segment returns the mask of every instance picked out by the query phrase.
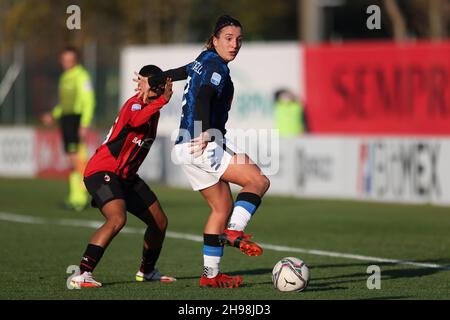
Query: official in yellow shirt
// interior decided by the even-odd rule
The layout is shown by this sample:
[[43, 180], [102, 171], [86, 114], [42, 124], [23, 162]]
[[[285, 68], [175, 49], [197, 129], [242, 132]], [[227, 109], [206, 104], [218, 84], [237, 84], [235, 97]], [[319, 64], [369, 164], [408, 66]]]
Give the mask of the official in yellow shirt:
[[42, 118], [45, 125], [52, 125], [55, 120], [59, 120], [61, 132], [64, 144], [64, 149], [70, 161], [71, 169], [69, 180], [69, 195], [65, 202], [66, 206], [77, 211], [83, 210], [88, 205], [88, 194], [83, 183], [83, 173], [87, 158], [86, 138], [88, 127], [91, 125], [95, 106], [95, 96], [90, 76], [86, 69], [79, 62], [79, 55], [77, 50], [72, 47], [67, 47], [62, 52], [60, 58], [60, 62], [64, 71], [60, 77], [59, 82], [59, 101], [58, 105], [54, 107], [51, 113], [44, 114]]

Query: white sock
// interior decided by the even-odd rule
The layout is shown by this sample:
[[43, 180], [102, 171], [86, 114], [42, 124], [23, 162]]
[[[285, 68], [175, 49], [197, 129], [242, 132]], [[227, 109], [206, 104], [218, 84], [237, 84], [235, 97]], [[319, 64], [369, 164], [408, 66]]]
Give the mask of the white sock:
[[244, 207], [240, 206], [235, 206], [228, 224], [227, 228], [231, 230], [242, 231], [245, 229], [250, 220], [252, 216], [249, 211], [247, 211]]
[[212, 278], [216, 277], [219, 272], [219, 266], [221, 258], [222, 257], [214, 256], [203, 255], [204, 259], [204, 270], [203, 274], [208, 278]]

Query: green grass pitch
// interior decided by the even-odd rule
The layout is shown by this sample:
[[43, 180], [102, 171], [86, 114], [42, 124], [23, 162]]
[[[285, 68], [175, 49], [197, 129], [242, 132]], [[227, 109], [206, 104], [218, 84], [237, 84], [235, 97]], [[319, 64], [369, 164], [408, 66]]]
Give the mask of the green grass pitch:
[[[311, 200], [267, 196], [246, 231], [254, 235], [254, 239], [265, 244], [391, 259], [414, 261], [417, 265], [359, 260], [339, 255], [327, 256], [317, 252], [301, 252], [278, 251], [267, 248], [261, 257], [247, 257], [234, 248], [226, 248], [221, 268], [223, 272], [242, 275], [246, 285], [237, 289], [205, 289], [198, 286], [199, 277], [202, 271], [202, 242], [167, 236], [158, 265], [160, 271], [178, 277], [177, 283], [138, 283], [133, 280], [140, 262], [143, 224], [130, 214], [127, 222], [130, 232], [120, 233], [112, 242], [95, 272], [95, 277], [105, 285], [99, 289], [67, 290], [68, 266], [77, 265], [94, 228], [61, 223], [65, 221], [104, 221], [99, 211], [92, 208], [79, 213], [58, 208], [58, 203], [62, 202], [67, 189], [65, 180], [4, 179], [0, 180], [0, 272], [0, 299], [143, 299], [176, 300], [243, 299], [258, 300], [355, 299], [450, 299], [450, 270], [425, 266], [420, 263], [429, 263], [450, 266], [450, 208], [421, 205], [402, 205], [347, 201]], [[169, 231], [200, 236], [209, 211], [201, 195], [197, 192], [152, 185], [169, 218]], [[311, 278], [308, 288], [302, 292], [281, 293], [274, 289], [271, 282], [271, 271], [277, 260], [287, 256], [302, 258], [310, 268]], [[381, 289], [369, 290], [366, 285], [368, 277], [367, 266], [376, 264], [381, 268]], [[7, 217], [35, 217], [17, 222]]]

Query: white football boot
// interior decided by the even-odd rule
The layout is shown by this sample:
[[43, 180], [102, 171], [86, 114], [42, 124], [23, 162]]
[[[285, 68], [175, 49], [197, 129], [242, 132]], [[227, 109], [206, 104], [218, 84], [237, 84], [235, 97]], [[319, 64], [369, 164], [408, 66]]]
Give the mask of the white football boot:
[[147, 281], [171, 282], [175, 282], [176, 278], [169, 276], [163, 275], [155, 268], [152, 272], [148, 273], [144, 273], [140, 271], [137, 272], [135, 277], [136, 281], [140, 282]]
[[90, 287], [93, 288], [97, 288], [102, 287], [102, 284], [94, 279], [91, 272], [84, 272], [84, 273], [77, 275], [72, 278], [70, 282], [70, 286], [75, 289], [86, 288]]

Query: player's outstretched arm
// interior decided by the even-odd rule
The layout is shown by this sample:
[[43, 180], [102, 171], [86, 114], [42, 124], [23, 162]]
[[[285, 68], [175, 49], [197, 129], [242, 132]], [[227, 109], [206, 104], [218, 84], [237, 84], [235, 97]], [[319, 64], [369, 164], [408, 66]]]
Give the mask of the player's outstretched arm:
[[169, 78], [173, 81], [178, 81], [187, 79], [188, 75], [188, 68], [191, 64], [188, 64], [181, 67], [173, 69], [168, 70], [161, 73], [148, 78], [148, 80], [150, 87], [156, 86], [156, 85], [160, 83], [165, 79]]
[[165, 71], [159, 74], [154, 75], [151, 77], [146, 77], [139, 75], [136, 71], [135, 74], [136, 78], [132, 80], [137, 83], [137, 88], [136, 86], [135, 91], [139, 93], [137, 97], [142, 97], [148, 89], [157, 85], [161, 83], [165, 79], [169, 78], [173, 81], [178, 81], [187, 79], [188, 75], [188, 68], [191, 64], [188, 64], [181, 67]]

